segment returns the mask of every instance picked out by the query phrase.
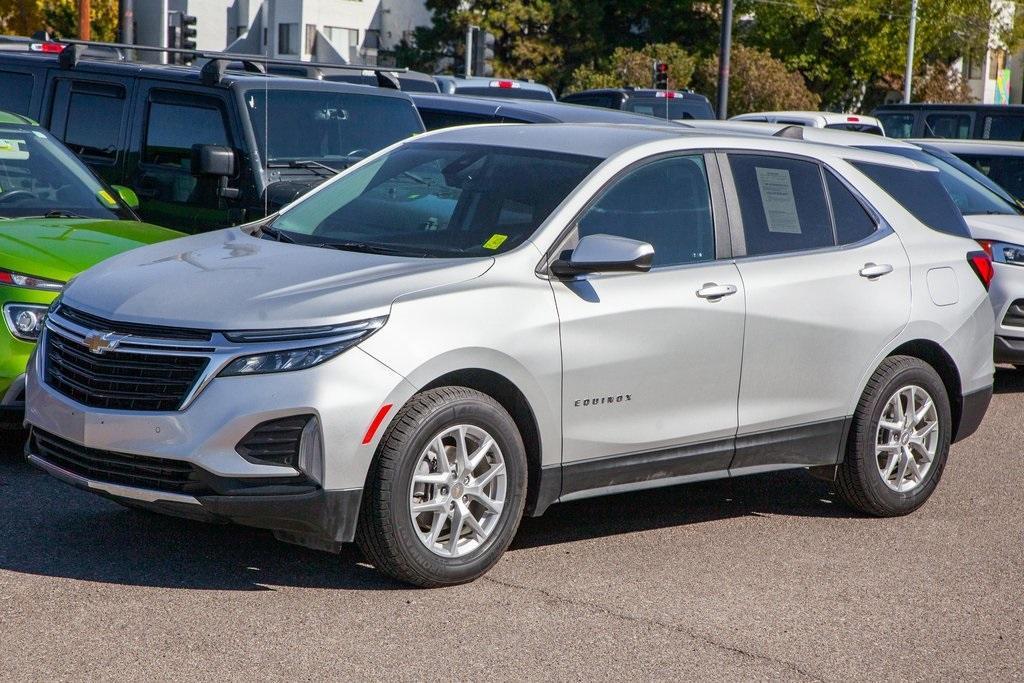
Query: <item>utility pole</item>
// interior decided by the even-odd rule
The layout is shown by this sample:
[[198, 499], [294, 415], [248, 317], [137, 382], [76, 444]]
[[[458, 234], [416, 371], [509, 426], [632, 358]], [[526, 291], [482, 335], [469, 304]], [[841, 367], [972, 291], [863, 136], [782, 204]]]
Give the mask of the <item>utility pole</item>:
[[731, 34], [733, 19], [733, 0], [723, 0], [719, 68], [717, 114], [719, 119], [724, 120], [728, 115], [728, 97], [730, 72]]
[[90, 0], [78, 0], [78, 38], [81, 40], [90, 40], [91, 36], [90, 19], [91, 15]]
[[910, 15], [906, 65], [904, 81], [903, 96], [903, 103], [910, 103], [911, 97], [911, 86], [915, 45], [915, 40], [918, 0], [911, 0], [911, 11]]
[[472, 77], [473, 34], [477, 27], [473, 26], [467, 27], [464, 58], [464, 74], [466, 78]]
[[119, 39], [122, 44], [134, 44], [134, 23], [133, 0], [119, 0]]

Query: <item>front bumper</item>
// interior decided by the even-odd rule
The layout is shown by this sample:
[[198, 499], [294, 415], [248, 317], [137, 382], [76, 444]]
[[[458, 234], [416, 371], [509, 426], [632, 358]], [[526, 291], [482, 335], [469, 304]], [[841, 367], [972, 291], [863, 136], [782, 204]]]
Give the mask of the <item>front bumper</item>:
[[0, 397], [0, 430], [21, 429], [24, 418], [25, 375], [23, 374], [14, 379], [7, 387]]
[[1024, 321], [1017, 311], [1018, 302], [1024, 301], [1024, 267], [1010, 264], [994, 263], [995, 277], [993, 278], [989, 295], [994, 310], [996, 327], [995, 332], [995, 362], [1000, 363], [1024, 362]]
[[1024, 336], [1018, 337], [1011, 337], [998, 335], [995, 337], [994, 356], [994, 362], [1018, 365], [1024, 365]]

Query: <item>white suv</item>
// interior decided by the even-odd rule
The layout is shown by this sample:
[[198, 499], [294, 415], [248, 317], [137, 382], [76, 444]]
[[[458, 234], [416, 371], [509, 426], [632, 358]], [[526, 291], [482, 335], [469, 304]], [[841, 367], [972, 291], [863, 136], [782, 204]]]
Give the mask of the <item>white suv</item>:
[[[963, 220], [929, 166], [878, 153], [779, 139], [678, 132], [678, 128], [565, 125], [463, 127], [418, 137], [373, 155], [261, 224], [198, 235], [117, 256], [77, 277], [54, 306], [27, 378], [28, 458], [59, 479], [130, 505], [196, 518], [228, 520], [271, 529], [283, 540], [330, 550], [356, 538], [371, 561], [396, 578], [427, 587], [477, 578], [499, 560], [524, 514], [539, 515], [556, 501], [789, 468], [810, 468], [833, 477], [845, 501], [872, 515], [901, 515], [921, 506], [938, 484], [951, 443], [975, 431], [991, 397], [993, 314], [985, 291], [992, 264], [964, 232]], [[881, 174], [931, 196], [933, 211], [919, 220], [870, 179]]]

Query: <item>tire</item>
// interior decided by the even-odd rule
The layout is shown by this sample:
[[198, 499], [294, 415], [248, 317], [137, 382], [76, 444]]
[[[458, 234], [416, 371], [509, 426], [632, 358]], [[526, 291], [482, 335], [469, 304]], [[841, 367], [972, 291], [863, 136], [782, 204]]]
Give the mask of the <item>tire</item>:
[[[425, 391], [413, 396], [395, 417], [382, 440], [369, 473], [357, 529], [357, 541], [367, 559], [381, 571], [398, 580], [422, 587], [439, 587], [472, 581], [488, 571], [502, 556], [517, 531], [526, 499], [527, 463], [523, 440], [511, 416], [491, 397], [469, 388], [448, 386]], [[475, 469], [458, 457], [457, 445], [461, 439], [469, 456], [485, 452]], [[452, 529], [468, 510], [477, 526], [473, 528], [468, 520], [459, 524], [462, 533], [453, 536]], [[431, 509], [413, 516], [412, 505], [423, 506], [447, 506], [448, 511]], [[479, 501], [503, 499], [503, 504], [497, 513]], [[490, 475], [484, 494], [473, 487]], [[483, 449], [488, 435], [495, 445]]]
[[[836, 481], [837, 493], [851, 507], [873, 516], [886, 517], [906, 515], [923, 505], [937, 486], [947, 460], [953, 428], [949, 400], [945, 386], [934, 369], [919, 359], [907, 356], [893, 356], [886, 359], [871, 377], [856, 409], [848, 435], [844, 461], [839, 465]], [[918, 426], [909, 426], [897, 418], [895, 399], [904, 407], [909, 399], [915, 401], [915, 413], [924, 414], [926, 405], [921, 395], [922, 389], [930, 399], [933, 408]], [[903, 424], [903, 429], [879, 428], [884, 415], [886, 425]], [[915, 457], [913, 465], [908, 461], [904, 471], [905, 452]], [[934, 423], [926, 438], [916, 438]], [[923, 457], [930, 449], [934, 449], [930, 461]], [[896, 457], [895, 465], [889, 457]], [[911, 411], [904, 409], [904, 416]]]

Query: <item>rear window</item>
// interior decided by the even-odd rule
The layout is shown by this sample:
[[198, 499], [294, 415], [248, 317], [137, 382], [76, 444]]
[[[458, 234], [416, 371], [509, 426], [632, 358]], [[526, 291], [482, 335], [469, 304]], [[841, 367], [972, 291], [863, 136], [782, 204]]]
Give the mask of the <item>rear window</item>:
[[433, 109], [419, 108], [418, 110], [425, 127], [429, 131], [451, 127], [478, 124], [498, 123], [502, 122], [502, 117]]
[[879, 119], [887, 135], [894, 138], [908, 138], [913, 137], [913, 130], [915, 119], [915, 114], [911, 113], [876, 113], [875, 117]]
[[882, 129], [877, 126], [872, 124], [854, 123], [841, 123], [839, 124], [829, 124], [825, 126], [826, 128], [855, 132], [879, 135], [884, 135]]
[[471, 86], [469, 87], [456, 87], [455, 93], [461, 95], [470, 95], [519, 99], [547, 101], [554, 101], [553, 97], [548, 91], [520, 88], [478, 87]]
[[938, 172], [920, 171], [851, 160], [851, 164], [867, 176], [920, 221], [935, 230], [952, 235], [969, 238], [970, 234], [961, 214], [940, 181]]
[[631, 112], [653, 116], [664, 119], [690, 119], [707, 120], [714, 119], [714, 114], [708, 102], [701, 100], [673, 98], [649, 98], [631, 98], [625, 102], [623, 109]]

